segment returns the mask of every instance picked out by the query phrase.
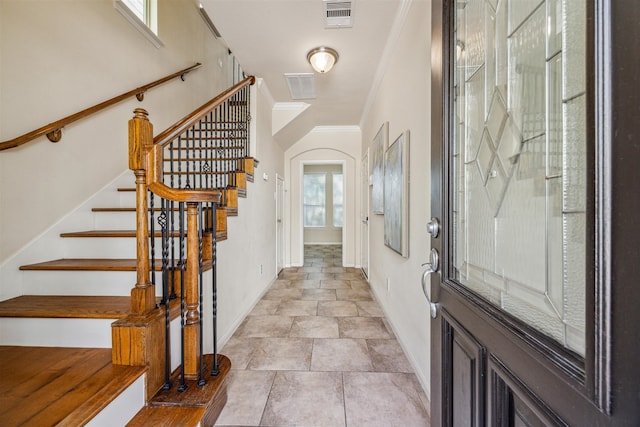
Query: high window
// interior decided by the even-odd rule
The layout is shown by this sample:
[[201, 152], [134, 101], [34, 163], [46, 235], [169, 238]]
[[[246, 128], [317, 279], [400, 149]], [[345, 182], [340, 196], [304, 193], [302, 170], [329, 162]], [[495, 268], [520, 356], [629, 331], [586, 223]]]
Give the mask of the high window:
[[150, 41], [157, 47], [164, 45], [158, 37], [157, 2], [157, 0], [114, 0], [114, 7], [137, 29]]

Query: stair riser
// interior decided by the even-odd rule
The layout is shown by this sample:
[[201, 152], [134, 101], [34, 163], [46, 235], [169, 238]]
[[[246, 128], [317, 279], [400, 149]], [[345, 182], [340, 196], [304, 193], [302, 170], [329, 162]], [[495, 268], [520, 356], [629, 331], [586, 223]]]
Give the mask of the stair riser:
[[136, 226], [136, 218], [135, 211], [128, 212], [98, 212], [94, 213], [94, 229], [115, 230], [135, 230]]
[[101, 411], [90, 421], [86, 425], [86, 427], [119, 426], [123, 426], [135, 416], [138, 411], [144, 407], [145, 403], [145, 390], [146, 376], [143, 375], [127, 388], [106, 407]]
[[[136, 192], [134, 191], [120, 191], [119, 193], [118, 191], [119, 201], [119, 207], [131, 207], [136, 206]], [[134, 184], [134, 182], [132, 182], [132, 187]]]
[[[136, 258], [136, 242], [135, 238], [117, 237], [110, 238], [94, 237], [66, 237], [61, 239], [63, 246], [64, 253], [66, 258], [76, 258], [80, 257], [87, 258]], [[161, 244], [160, 239], [156, 239], [156, 245]]]
[[0, 318], [0, 345], [59, 347], [78, 347], [111, 348], [111, 323], [116, 319], [79, 319], [45, 318]]
[[[25, 295], [76, 295], [83, 296], [87, 295], [104, 296], [128, 296], [136, 282], [136, 272], [120, 271], [41, 271], [23, 271], [24, 281], [23, 287]], [[155, 291], [158, 297], [161, 293], [161, 274], [157, 273], [156, 279], [158, 284]]]
[[[135, 238], [131, 237], [67, 237], [62, 240], [64, 253], [66, 258], [76, 258], [80, 257], [87, 258], [137, 258]], [[162, 254], [162, 241], [160, 237], [155, 238], [155, 257], [160, 258]], [[169, 240], [169, 251], [173, 242], [174, 251], [177, 258], [179, 249], [179, 238], [174, 238]]]
[[[94, 212], [94, 218], [93, 223], [95, 229], [106, 230], [135, 230], [136, 226], [136, 215], [135, 211], [118, 211], [114, 212]], [[157, 232], [160, 230], [157, 219], [159, 215], [159, 211], [154, 214], [154, 226]], [[175, 220], [175, 227], [177, 230], [179, 218], [176, 211]], [[184, 223], [186, 227], [186, 212], [184, 218]]]

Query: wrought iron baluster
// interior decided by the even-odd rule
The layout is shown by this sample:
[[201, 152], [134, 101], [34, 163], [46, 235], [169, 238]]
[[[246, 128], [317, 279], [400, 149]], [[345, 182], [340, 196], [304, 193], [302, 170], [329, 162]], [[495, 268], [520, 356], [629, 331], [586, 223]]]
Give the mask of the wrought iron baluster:
[[247, 94], [246, 117], [246, 151], [245, 156], [247, 157], [251, 156], [250, 147], [251, 149], [250, 143], [251, 139], [250, 128], [250, 123], [252, 119], [251, 114], [250, 105], [251, 107], [251, 92], [249, 88], [247, 88]]
[[161, 212], [158, 218], [158, 223], [161, 229], [162, 255], [162, 304], [164, 304], [165, 313], [165, 382], [162, 389], [168, 390], [171, 386], [170, 376], [171, 374], [171, 368], [170, 351], [171, 347], [170, 332], [170, 310], [169, 306], [170, 284], [169, 280], [173, 280], [173, 274], [169, 275], [169, 235], [168, 212], [170, 204], [167, 200], [161, 198]]
[[185, 132], [186, 138], [186, 146], [185, 151], [186, 165], [185, 188], [188, 189], [192, 188], [191, 181], [192, 177], [190, 173], [192, 169], [192, 162], [191, 158], [193, 153], [191, 149], [194, 145], [195, 141], [194, 140], [194, 132], [193, 127]]
[[206, 143], [207, 163], [207, 188], [213, 188], [214, 184], [213, 167], [214, 157], [214, 153], [211, 144], [212, 139], [211, 137], [212, 133], [211, 128], [213, 125], [213, 112], [210, 112], [207, 118], [208, 122], [207, 131], [206, 135], [207, 135]]
[[198, 150], [199, 156], [198, 154], [199, 160], [198, 158], [199, 166], [199, 189], [204, 189], [203, 180], [205, 171], [203, 165], [204, 167], [203, 152], [203, 143], [202, 120], [203, 119], [199, 120], [197, 126], [198, 138]]
[[213, 351], [213, 362], [211, 374], [212, 376], [216, 376], [220, 373], [217, 349], [217, 223], [216, 218], [217, 206], [216, 202], [211, 204], [212, 220], [211, 230], [212, 234], [212, 307]]
[[[170, 282], [170, 286], [168, 289], [168, 296], [171, 300], [176, 298], [175, 285], [175, 240], [174, 201], [168, 202], [166, 212], [168, 224], [168, 229], [169, 233], [167, 238], [170, 238], [170, 253], [171, 257]], [[175, 140], [169, 144], [170, 162], [170, 172], [169, 179], [171, 188], [175, 188], [175, 159], [174, 155], [175, 147]], [[178, 171], [180, 168], [181, 161], [180, 142], [180, 138], [178, 138]], [[163, 183], [164, 181], [164, 175], [163, 177]], [[178, 172], [178, 178], [179, 176], [179, 171]]]
[[226, 184], [229, 185], [229, 152], [227, 148], [229, 144], [228, 143], [229, 121], [229, 101], [225, 101], [222, 105], [222, 114], [223, 118], [221, 123], [223, 131], [221, 136], [222, 140], [222, 146], [224, 150], [224, 157], [222, 161], [224, 171], [227, 182]]
[[178, 136], [178, 160], [177, 165], [178, 163], [177, 180], [177, 187], [176, 187], [172, 185], [173, 188], [182, 188], [182, 154], [183, 156], [182, 149], [182, 136]]
[[215, 173], [216, 188], [221, 188], [220, 177], [220, 170], [219, 165], [221, 156], [221, 152], [218, 146], [218, 131], [220, 118], [219, 115], [219, 108], [216, 108], [214, 116], [215, 118], [213, 122], [214, 131], [212, 134], [212, 145], [214, 148], [214, 153], [215, 159], [214, 163]]
[[171, 253], [171, 259], [170, 257], [171, 265], [171, 277], [170, 286], [171, 286], [169, 295], [170, 299], [176, 299], [177, 297], [175, 286], [176, 284], [176, 267], [179, 265], [176, 263], [176, 259], [175, 238], [176, 234], [175, 227], [176, 222], [175, 219], [175, 202], [170, 201], [168, 205], [168, 211], [167, 213], [170, 225], [169, 230]]

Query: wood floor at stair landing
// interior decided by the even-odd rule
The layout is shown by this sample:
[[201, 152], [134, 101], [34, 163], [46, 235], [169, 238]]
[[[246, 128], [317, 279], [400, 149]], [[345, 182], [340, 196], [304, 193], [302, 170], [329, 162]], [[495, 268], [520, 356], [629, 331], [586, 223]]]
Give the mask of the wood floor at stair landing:
[[99, 412], [114, 398], [146, 371], [143, 367], [115, 366], [111, 364], [111, 349], [97, 349], [0, 346], [0, 376], [3, 386], [3, 390], [0, 400], [0, 425], [13, 426], [22, 426], [83, 425]]
[[57, 318], [83, 318], [118, 319], [126, 316], [130, 308], [130, 297], [126, 296], [51, 296], [25, 295], [0, 302], [0, 317], [24, 317]]

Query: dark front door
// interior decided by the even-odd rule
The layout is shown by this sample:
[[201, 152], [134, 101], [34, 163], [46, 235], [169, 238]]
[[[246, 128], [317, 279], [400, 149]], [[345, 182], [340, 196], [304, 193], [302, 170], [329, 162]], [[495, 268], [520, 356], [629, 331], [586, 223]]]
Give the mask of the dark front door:
[[630, 2], [607, 0], [434, 0], [432, 4], [432, 179], [431, 268], [423, 276], [423, 287], [431, 302], [432, 386], [432, 422], [434, 426], [533, 426], [560, 425], [585, 426], [640, 426], [640, 199], [640, 60], [640, 8]]

